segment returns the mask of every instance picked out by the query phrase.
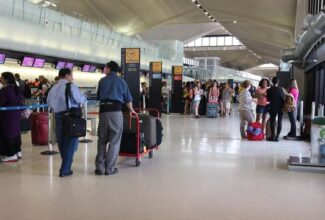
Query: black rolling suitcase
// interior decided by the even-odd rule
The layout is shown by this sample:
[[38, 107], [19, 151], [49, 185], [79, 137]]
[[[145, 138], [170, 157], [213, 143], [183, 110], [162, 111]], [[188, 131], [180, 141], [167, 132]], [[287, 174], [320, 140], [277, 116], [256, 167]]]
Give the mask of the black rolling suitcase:
[[156, 145], [159, 146], [160, 146], [161, 142], [162, 144], [163, 134], [163, 130], [162, 121], [161, 123], [160, 119], [156, 119], [156, 135], [157, 141]]
[[[131, 130], [123, 130], [121, 142], [120, 147], [120, 152], [132, 154], [137, 154], [137, 133]], [[140, 133], [140, 152], [138, 153], [143, 153], [144, 151], [144, 134], [142, 133]]]

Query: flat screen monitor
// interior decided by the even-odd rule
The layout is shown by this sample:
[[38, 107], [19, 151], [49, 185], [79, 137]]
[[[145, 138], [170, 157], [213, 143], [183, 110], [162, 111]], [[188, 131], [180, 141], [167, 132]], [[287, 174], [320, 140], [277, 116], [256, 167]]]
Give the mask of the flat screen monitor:
[[91, 65], [85, 64], [82, 69], [82, 72], [89, 72], [90, 70]]
[[97, 66], [91, 65], [89, 72], [93, 72], [92, 73], [96, 72]]
[[36, 58], [30, 57], [24, 57], [22, 61], [21, 65], [27, 67], [33, 67], [33, 66], [35, 59]]
[[56, 64], [56, 69], [59, 70], [63, 68], [65, 68], [66, 64], [66, 62], [62, 61], [58, 61], [57, 66]]
[[65, 66], [67, 68], [71, 69], [71, 71], [74, 67], [74, 63], [68, 62], [67, 62]]
[[0, 64], [4, 64], [6, 59], [6, 54], [2, 54], [1, 52], [0, 57]]
[[45, 64], [45, 59], [37, 58], [36, 57], [33, 65], [33, 67], [39, 68], [43, 68]]

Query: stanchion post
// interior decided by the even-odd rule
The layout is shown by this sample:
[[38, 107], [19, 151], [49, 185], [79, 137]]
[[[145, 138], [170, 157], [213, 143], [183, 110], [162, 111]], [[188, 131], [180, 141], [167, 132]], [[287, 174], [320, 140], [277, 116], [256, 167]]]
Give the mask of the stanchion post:
[[[85, 102], [84, 105], [84, 109], [83, 114], [84, 112], [84, 118], [86, 121], [87, 123], [87, 117], [88, 111], [87, 113], [88, 107], [87, 102]], [[86, 135], [84, 139], [80, 140], [79, 143], [89, 143], [93, 142], [92, 140], [88, 139], [87, 131], [86, 130]]]
[[311, 119], [314, 119], [315, 117], [315, 110], [316, 106], [315, 108], [315, 102], [312, 102], [312, 106], [311, 115]]
[[42, 155], [46, 155], [49, 156], [58, 154], [58, 152], [57, 151], [53, 151], [53, 148], [51, 134], [51, 129], [52, 125], [51, 124], [51, 114], [49, 108], [48, 111], [48, 151], [41, 152]]
[[318, 116], [321, 117], [325, 116], [324, 115], [324, 105], [320, 105], [319, 108]]

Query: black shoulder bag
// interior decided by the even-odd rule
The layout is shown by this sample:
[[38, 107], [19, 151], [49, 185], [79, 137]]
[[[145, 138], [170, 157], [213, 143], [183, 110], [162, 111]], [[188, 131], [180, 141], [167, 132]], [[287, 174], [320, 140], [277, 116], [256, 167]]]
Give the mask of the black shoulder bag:
[[82, 118], [82, 111], [80, 107], [76, 108], [69, 108], [69, 100], [74, 101], [73, 96], [71, 90], [71, 83], [67, 83], [66, 86], [65, 95], [67, 110], [64, 114], [63, 119], [62, 117], [63, 134], [64, 136], [73, 137], [84, 137], [86, 134], [86, 120]]

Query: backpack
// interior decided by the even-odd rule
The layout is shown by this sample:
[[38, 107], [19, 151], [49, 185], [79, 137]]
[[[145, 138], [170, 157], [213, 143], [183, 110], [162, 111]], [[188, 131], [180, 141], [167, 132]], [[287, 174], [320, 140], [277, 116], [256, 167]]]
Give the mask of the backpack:
[[296, 108], [295, 105], [295, 103], [294, 98], [292, 94], [287, 94], [285, 95], [284, 106], [284, 112], [294, 112]]
[[264, 136], [263, 127], [261, 123], [257, 122], [250, 122], [247, 129], [247, 139], [253, 141], [259, 141], [264, 140]]

